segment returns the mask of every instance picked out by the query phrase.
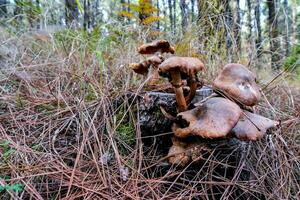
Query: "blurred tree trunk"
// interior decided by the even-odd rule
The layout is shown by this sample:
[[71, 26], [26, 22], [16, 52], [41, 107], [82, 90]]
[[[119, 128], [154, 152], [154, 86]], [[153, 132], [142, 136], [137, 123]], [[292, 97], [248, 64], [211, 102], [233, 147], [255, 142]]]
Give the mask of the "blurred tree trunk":
[[7, 1], [5, 0], [0, 0], [0, 17], [6, 17], [7, 13], [7, 7], [6, 7], [7, 5]]
[[89, 30], [91, 27], [91, 19], [90, 4], [90, 0], [84, 0], [84, 20], [83, 25], [85, 30]]
[[[163, 9], [162, 7], [163, 17], [165, 17], [167, 16], [167, 6], [165, 0], [162, 0], [162, 5]], [[166, 31], [167, 31], [168, 24], [167, 20], [162, 20], [164, 21], [163, 26], [163, 30]]]
[[252, 12], [252, 7], [251, 0], [248, 0], [246, 1], [247, 5], [247, 11], [248, 9], [247, 16], [247, 25], [249, 33], [248, 34], [247, 38], [250, 39], [251, 39], [252, 35], [252, 14], [251, 16]]
[[93, 28], [96, 27], [97, 24], [96, 19], [98, 18], [100, 11], [99, 13], [100, 0], [96, 0], [94, 5], [93, 8], [91, 21], [91, 25]]
[[20, 25], [20, 24], [23, 19], [22, 13], [23, 11], [21, 4], [21, 0], [15, 0], [15, 2], [14, 15], [18, 24]]
[[75, 0], [65, 0], [65, 15], [66, 25], [69, 27], [76, 28], [78, 27], [78, 23], [79, 13], [78, 6]]
[[289, 24], [290, 26], [289, 20], [290, 22], [289, 17], [289, 13], [288, 2], [289, 1], [285, 0], [283, 2], [284, 11], [285, 27], [284, 41], [285, 43], [285, 56], [287, 57], [289, 55], [290, 47], [290, 35], [289, 31], [290, 27]]
[[[41, 23], [40, 16], [38, 16], [36, 20], [37, 25], [37, 29], [40, 29]], [[39, 11], [40, 9], [40, 1], [38, 0], [36, 0], [36, 6], [38, 9]]]
[[195, 0], [191, 0], [191, 22], [194, 22], [195, 20]]
[[273, 70], [278, 70], [279, 68], [280, 55], [278, 51], [280, 46], [279, 44], [278, 37], [278, 24], [276, 16], [276, 0], [267, 0], [268, 14], [269, 35], [270, 43], [271, 61], [271, 65]]
[[[160, 15], [160, 9], [159, 0], [157, 0], [156, 3], [157, 13], [157, 17], [161, 16]], [[157, 30], [160, 30], [160, 20], [158, 20], [157, 23]]]
[[290, 1], [291, 9], [292, 13], [291, 14], [292, 23], [291, 21], [291, 36], [294, 42], [296, 40], [300, 41], [300, 14], [297, 8], [297, 7], [300, 3], [300, 0], [292, 0], [294, 1]]
[[234, 36], [236, 45], [237, 53], [237, 54], [241, 54], [241, 15], [240, 4], [240, 0], [236, 0], [235, 10], [234, 25]]
[[261, 0], [256, 0], [255, 11], [255, 19], [256, 29], [257, 35], [255, 41], [255, 45], [257, 53], [257, 54], [258, 59], [261, 55], [262, 49], [261, 50], [262, 38], [261, 22], [260, 17], [261, 10], [260, 8]]
[[173, 13], [173, 24], [174, 28], [173, 26], [174, 35], [176, 35], [176, 0], [173, 0], [173, 10], [174, 8]]
[[188, 19], [187, 14], [187, 5], [185, 1], [186, 0], [180, 0], [181, 17], [182, 19], [181, 23], [182, 27], [182, 32], [184, 35], [187, 25], [188, 21], [186, 20]]
[[230, 0], [226, 0], [224, 1], [225, 13], [225, 19], [226, 29], [226, 42], [227, 56], [228, 62], [232, 62], [232, 61], [234, 54], [232, 47], [233, 42], [234, 38], [234, 34], [232, 30], [234, 30], [233, 15], [232, 10], [230, 4]]
[[168, 0], [169, 15], [171, 31], [172, 34], [174, 34], [174, 26], [173, 23], [174, 25], [173, 13], [172, 4], [172, 0]]
[[198, 8], [197, 21], [199, 44], [201, 45], [199, 48], [199, 52], [208, 57], [207, 59], [227, 59], [228, 54], [226, 44], [227, 28], [224, 22], [224, 16], [226, 16], [225, 12], [228, 1], [221, 0], [211, 1], [206, 1], [198, 0]]

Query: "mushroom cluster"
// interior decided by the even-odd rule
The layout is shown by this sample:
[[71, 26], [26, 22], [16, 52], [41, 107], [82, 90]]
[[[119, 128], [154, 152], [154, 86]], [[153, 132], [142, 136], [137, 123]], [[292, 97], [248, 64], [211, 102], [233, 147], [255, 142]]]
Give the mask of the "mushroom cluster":
[[[161, 57], [160, 62], [154, 64], [151, 57], [144, 61], [132, 67], [135, 72], [143, 71], [147, 71], [150, 65], [154, 66], [160, 76], [168, 78], [173, 88], [176, 95], [177, 109], [178, 113], [174, 121], [172, 128], [174, 135], [172, 139], [173, 145], [170, 149], [168, 154], [169, 162], [176, 165], [184, 166], [194, 158], [196, 143], [186, 143], [184, 138], [198, 137], [206, 139], [223, 138], [229, 138], [234, 137], [240, 140], [247, 141], [256, 141], [262, 138], [280, 123], [254, 113], [252, 108], [259, 102], [261, 95], [259, 87], [256, 83], [256, 75], [243, 65], [232, 63], [225, 65], [218, 76], [213, 82], [212, 87], [215, 93], [203, 101], [194, 103], [192, 106], [189, 106], [194, 98], [196, 91], [201, 85], [197, 73], [205, 69], [204, 65], [198, 58], [173, 56], [166, 59], [162, 59], [162, 53], [167, 52], [174, 54], [174, 50], [167, 41], [157, 41], [152, 43], [143, 45], [139, 49], [139, 53], [151, 53]], [[188, 95], [184, 96], [183, 87], [185, 80], [189, 90]], [[187, 109], [191, 107], [195, 107], [189, 110]], [[194, 153], [190, 153], [193, 148]]]
[[136, 73], [139, 74], [143, 75], [147, 75], [150, 69], [150, 75], [151, 77], [148, 83], [148, 85], [152, 86], [156, 84], [159, 78], [158, 71], [158, 67], [164, 60], [164, 54], [169, 53], [174, 54], [175, 51], [168, 41], [164, 40], [158, 40], [160, 41], [155, 41], [151, 43], [144, 44], [138, 48], [138, 53], [142, 55], [153, 55], [149, 57], [148, 57], [144, 60], [138, 63], [134, 63], [130, 64], [131, 69]]

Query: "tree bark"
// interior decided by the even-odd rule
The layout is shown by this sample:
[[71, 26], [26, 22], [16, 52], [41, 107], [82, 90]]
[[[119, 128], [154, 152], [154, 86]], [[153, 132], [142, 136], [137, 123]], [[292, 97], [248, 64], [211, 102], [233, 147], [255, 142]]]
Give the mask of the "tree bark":
[[251, 39], [252, 35], [252, 16], [251, 18], [252, 9], [251, 0], [247, 0], [246, 3], [247, 1], [247, 10], [248, 8], [247, 17], [247, 25], [249, 33], [248, 34], [247, 38], [250, 39]]
[[[159, 0], [157, 0], [156, 3], [157, 13], [157, 17], [160, 17], [160, 9]], [[160, 30], [160, 22], [158, 19], [157, 24], [157, 30]]]
[[78, 6], [75, 1], [76, 0], [65, 0], [65, 16], [66, 24], [67, 26], [72, 28], [76, 28], [78, 27], [78, 23], [79, 13]]
[[255, 41], [255, 45], [257, 53], [257, 55], [258, 59], [261, 55], [262, 49], [261, 50], [262, 38], [262, 34], [261, 25], [260, 14], [261, 10], [260, 8], [261, 0], [256, 0], [255, 11], [255, 22], [257, 35]]
[[174, 27], [173, 22], [174, 24], [173, 13], [172, 4], [172, 0], [168, 0], [169, 15], [170, 25], [170, 29], [172, 34], [174, 34]]
[[191, 21], [194, 22], [195, 20], [195, 0], [191, 0]]
[[289, 17], [289, 13], [288, 2], [289, 1], [285, 0], [283, 2], [284, 11], [285, 31], [284, 39], [285, 45], [285, 56], [287, 57], [289, 55], [290, 47], [290, 35], [289, 31], [290, 27], [289, 24], [290, 26], [289, 20], [290, 22]]
[[173, 10], [174, 8], [173, 13], [173, 24], [174, 28], [173, 26], [174, 35], [176, 35], [176, 31], [177, 33], [176, 28], [176, 2], [177, 1], [173, 0]]
[[267, 1], [268, 13], [268, 17], [269, 35], [270, 43], [271, 61], [271, 65], [273, 70], [278, 70], [279, 68], [280, 62], [279, 64], [280, 59], [279, 52], [278, 53], [279, 48], [278, 33], [278, 22], [276, 16], [276, 0], [269, 0]]
[[84, 20], [83, 24], [84, 28], [86, 31], [90, 29], [91, 27], [91, 17], [90, 13], [91, 15], [90, 8], [90, 0], [84, 0]]
[[188, 19], [187, 14], [187, 5], [185, 1], [186, 0], [180, 0], [181, 17], [182, 19], [181, 23], [182, 27], [182, 32], [184, 35], [187, 25], [188, 21], [186, 20]]
[[[40, 16], [38, 16], [36, 20], [37, 25], [37, 29], [40, 29], [41, 25], [41, 23]], [[36, 6], [39, 10], [40, 8], [40, 0], [36, 0]]]
[[7, 1], [5, 0], [0, 0], [0, 17], [6, 17], [7, 13], [7, 7], [6, 7], [7, 5]]
[[232, 29], [233, 31], [235, 27], [234, 26], [233, 19], [232, 10], [230, 6], [230, 0], [226, 0], [224, 1], [225, 11], [225, 23], [227, 28], [226, 29], [226, 40], [227, 56], [228, 62], [233, 62], [233, 51], [232, 47], [233, 41], [233, 37], [231, 36], [235, 35], [232, 33]]
[[234, 36], [236, 44], [237, 54], [240, 54], [241, 52], [241, 15], [240, 11], [241, 13], [240, 6], [240, 0], [236, 0], [236, 9], [235, 14], [234, 31]]

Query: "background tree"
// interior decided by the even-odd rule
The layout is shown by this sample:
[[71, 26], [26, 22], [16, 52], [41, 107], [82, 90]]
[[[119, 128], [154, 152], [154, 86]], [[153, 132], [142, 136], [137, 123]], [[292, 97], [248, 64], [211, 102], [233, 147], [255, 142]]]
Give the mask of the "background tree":
[[187, 9], [187, 5], [185, 0], [180, 0], [181, 17], [182, 18], [181, 23], [182, 29], [182, 31], [184, 34], [187, 27], [188, 21]]
[[77, 0], [65, 0], [65, 15], [66, 25], [70, 27], [78, 27], [79, 13], [78, 5], [76, 1]]
[[7, 14], [7, 6], [6, 8], [7, 4], [6, 0], [0, 0], [0, 17], [5, 17]]
[[262, 33], [260, 16], [261, 14], [261, 7], [260, 9], [261, 0], [256, 0], [255, 9], [254, 7], [255, 13], [255, 19], [256, 35], [255, 44], [255, 48], [257, 52], [257, 57], [261, 57], [262, 47], [261, 48], [262, 42]]
[[271, 65], [274, 70], [278, 70], [279, 68], [280, 62], [279, 64], [280, 58], [280, 54], [279, 50], [280, 46], [278, 39], [278, 22], [276, 16], [276, 14], [277, 0], [267, 0], [268, 13], [268, 17], [269, 35], [270, 45], [271, 61]]
[[90, 0], [84, 0], [84, 20], [83, 25], [85, 30], [89, 30], [91, 27], [91, 13], [90, 8], [91, 10]]

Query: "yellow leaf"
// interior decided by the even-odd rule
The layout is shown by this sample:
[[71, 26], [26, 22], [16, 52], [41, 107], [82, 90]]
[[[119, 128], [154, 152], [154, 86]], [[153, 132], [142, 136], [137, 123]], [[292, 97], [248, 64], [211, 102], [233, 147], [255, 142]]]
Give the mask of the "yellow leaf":
[[149, 25], [153, 23], [161, 20], [161, 17], [155, 16], [148, 16], [150, 17], [146, 17], [142, 22], [142, 24], [147, 25]]
[[125, 11], [120, 11], [122, 12], [118, 12], [118, 16], [130, 18], [135, 18], [135, 15], [132, 13]]

